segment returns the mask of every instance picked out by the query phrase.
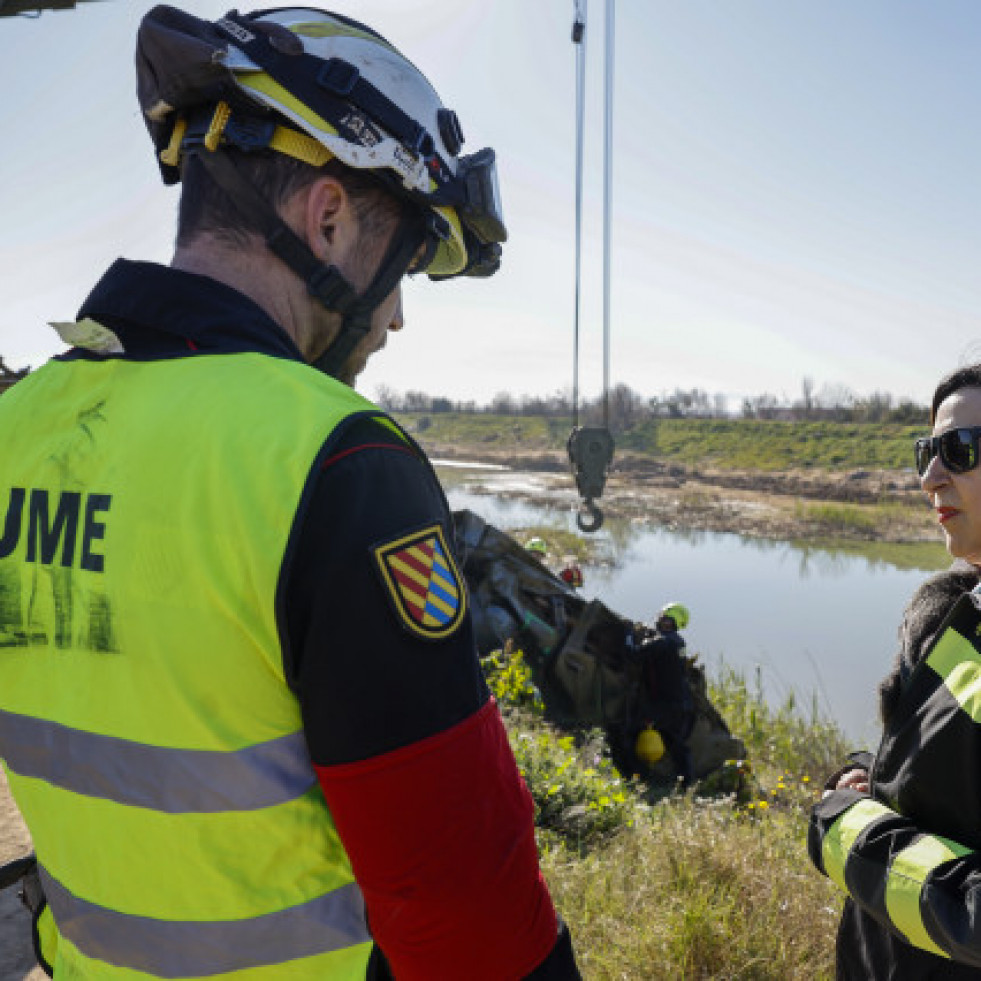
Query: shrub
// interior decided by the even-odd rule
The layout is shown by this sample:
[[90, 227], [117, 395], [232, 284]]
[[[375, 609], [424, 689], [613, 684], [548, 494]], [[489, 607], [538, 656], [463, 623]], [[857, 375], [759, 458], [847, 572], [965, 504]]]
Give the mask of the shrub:
[[628, 799], [627, 787], [609, 760], [602, 731], [595, 730], [575, 735], [563, 734], [541, 719], [543, 708], [540, 694], [532, 683], [531, 674], [521, 652], [506, 648], [482, 660], [489, 687], [507, 721], [512, 749], [535, 805], [535, 821], [539, 828], [557, 835], [585, 852], [615, 829], [632, 824], [633, 793]]

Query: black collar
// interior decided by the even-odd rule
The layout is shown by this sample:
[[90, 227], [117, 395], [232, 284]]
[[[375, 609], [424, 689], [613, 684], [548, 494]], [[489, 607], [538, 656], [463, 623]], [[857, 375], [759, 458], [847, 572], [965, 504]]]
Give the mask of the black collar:
[[304, 360], [293, 340], [255, 302], [236, 290], [208, 277], [177, 270], [153, 263], [119, 259], [108, 269], [79, 310], [78, 319], [91, 318], [116, 333], [125, 351], [123, 357], [138, 360], [184, 356], [196, 353], [229, 353], [256, 352], [293, 360]]

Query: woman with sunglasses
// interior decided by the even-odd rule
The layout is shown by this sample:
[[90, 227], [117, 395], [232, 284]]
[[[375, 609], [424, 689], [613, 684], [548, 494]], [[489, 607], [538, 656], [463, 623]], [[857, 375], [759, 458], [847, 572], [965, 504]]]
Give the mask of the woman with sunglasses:
[[948, 571], [933, 576], [917, 590], [908, 606], [899, 632], [900, 648], [892, 671], [879, 687], [883, 735], [877, 754], [860, 754], [829, 780], [825, 795], [812, 811], [808, 843], [811, 858], [847, 895], [836, 943], [838, 981], [981, 979], [981, 594], [974, 592], [981, 577], [981, 469], [978, 465], [981, 428], [981, 364], [959, 369], [939, 382], [931, 404], [932, 435], [915, 441], [915, 459], [922, 486], [944, 532], [947, 548], [956, 561]]

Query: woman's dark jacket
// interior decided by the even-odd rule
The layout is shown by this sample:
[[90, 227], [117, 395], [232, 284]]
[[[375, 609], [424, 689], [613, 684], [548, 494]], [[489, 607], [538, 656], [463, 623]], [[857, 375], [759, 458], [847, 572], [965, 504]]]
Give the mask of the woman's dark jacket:
[[981, 595], [970, 591], [978, 584], [977, 570], [962, 564], [929, 579], [912, 598], [900, 631], [900, 649], [893, 671], [879, 688], [884, 727], [881, 745], [870, 765], [870, 794], [841, 789], [828, 794], [812, 810], [808, 844], [812, 861], [848, 892], [837, 942], [837, 977], [842, 981], [981, 978], [981, 645]]

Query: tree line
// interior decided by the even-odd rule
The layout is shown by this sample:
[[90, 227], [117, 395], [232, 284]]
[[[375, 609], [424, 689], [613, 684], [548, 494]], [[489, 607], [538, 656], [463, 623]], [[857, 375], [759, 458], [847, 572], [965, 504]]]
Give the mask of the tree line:
[[[678, 389], [653, 396], [642, 395], [623, 383], [613, 386], [605, 398], [579, 399], [579, 421], [585, 425], [602, 425], [607, 419], [611, 429], [622, 431], [650, 419], [665, 418], [735, 418], [792, 421], [830, 421], [846, 423], [893, 423], [925, 426], [929, 420], [929, 408], [906, 397], [897, 397], [883, 391], [861, 396], [840, 385], [826, 385], [817, 391], [812, 379], [804, 378], [799, 395], [793, 398], [781, 397], [768, 393], [743, 397], [736, 407], [730, 405], [731, 400], [721, 393], [710, 394], [700, 388]], [[562, 391], [547, 395], [517, 395], [503, 390], [482, 405], [472, 400], [458, 400], [411, 390], [400, 393], [386, 385], [376, 389], [376, 402], [391, 413], [461, 413], [558, 418], [571, 418], [573, 411], [571, 391]]]
[[[721, 393], [711, 394], [700, 388], [682, 389], [647, 397], [623, 383], [613, 386], [606, 397], [580, 398], [578, 408], [580, 425], [601, 425], [607, 422], [613, 431], [623, 431], [647, 420], [661, 418], [734, 418], [793, 421], [830, 421], [848, 423], [889, 423], [925, 425], [929, 422], [929, 408], [906, 397], [896, 397], [884, 391], [861, 396], [842, 385], [825, 385], [818, 390], [810, 377], [804, 377], [798, 396], [791, 398], [767, 393], [743, 397], [737, 406], [730, 405], [731, 399]], [[520, 395], [502, 390], [484, 404], [411, 390], [401, 393], [385, 385], [376, 388], [375, 401], [385, 410], [394, 413], [461, 413], [554, 418], [572, 418], [573, 404], [571, 389], [546, 395]], [[0, 356], [0, 392], [28, 374], [31, 369], [11, 370]]]

